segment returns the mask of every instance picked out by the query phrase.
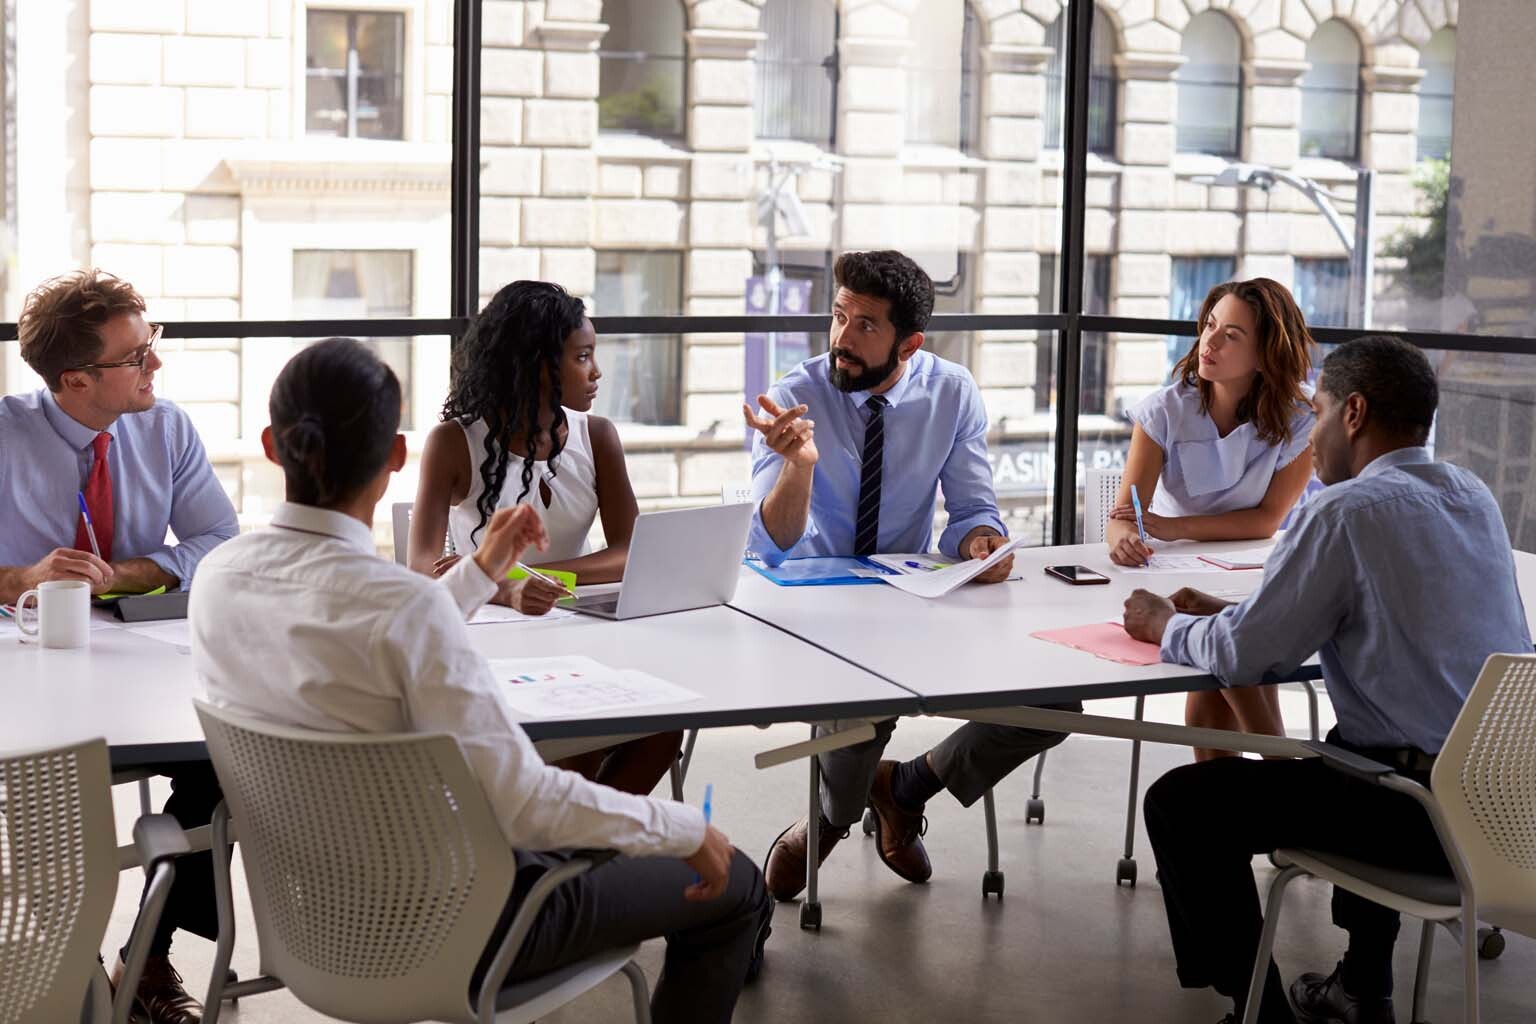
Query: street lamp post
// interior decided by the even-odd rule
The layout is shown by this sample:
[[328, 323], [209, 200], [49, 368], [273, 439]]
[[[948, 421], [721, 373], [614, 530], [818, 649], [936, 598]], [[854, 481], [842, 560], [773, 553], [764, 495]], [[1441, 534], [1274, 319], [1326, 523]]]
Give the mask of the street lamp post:
[[[1374, 170], [1363, 168], [1357, 172], [1355, 197], [1351, 198], [1329, 192], [1316, 182], [1277, 168], [1243, 163], [1228, 163], [1218, 174], [1198, 176], [1192, 179], [1197, 184], [1232, 187], [1255, 187], [1267, 193], [1278, 183], [1287, 185], [1307, 197], [1319, 211], [1339, 238], [1350, 260], [1349, 291], [1350, 327], [1370, 328], [1373, 318], [1374, 247], [1372, 243]], [[1355, 206], [1354, 230], [1352, 234], [1345, 227], [1334, 203], [1351, 203]]]

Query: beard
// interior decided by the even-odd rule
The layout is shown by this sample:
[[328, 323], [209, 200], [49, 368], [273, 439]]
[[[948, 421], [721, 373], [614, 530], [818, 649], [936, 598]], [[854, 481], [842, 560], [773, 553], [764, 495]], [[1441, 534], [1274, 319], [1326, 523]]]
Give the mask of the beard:
[[[891, 376], [899, 364], [899, 342], [894, 342], [888, 358], [882, 365], [872, 367], [865, 361], [847, 350], [834, 346], [829, 349], [829, 376], [831, 384], [840, 391], [850, 393], [869, 390], [878, 386]], [[856, 364], [859, 368], [858, 373], [851, 373], [837, 366], [837, 359], [844, 359]]]

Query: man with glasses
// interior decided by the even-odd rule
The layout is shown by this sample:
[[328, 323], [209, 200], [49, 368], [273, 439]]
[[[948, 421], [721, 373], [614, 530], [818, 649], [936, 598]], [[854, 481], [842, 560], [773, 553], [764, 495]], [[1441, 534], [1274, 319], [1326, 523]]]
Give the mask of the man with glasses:
[[[13, 603], [21, 593], [49, 580], [85, 580], [95, 593], [186, 589], [201, 558], [238, 532], [235, 508], [217, 480], [188, 414], [170, 403], [155, 401], [154, 378], [162, 364], [154, 349], [162, 328], [144, 321], [145, 302], [130, 284], [100, 270], [85, 270], [50, 280], [27, 296], [18, 325], [21, 355], [47, 386], [35, 393], [0, 397], [0, 602]], [[217, 931], [212, 895], [211, 859], [205, 854], [182, 860], [138, 993], [141, 1015], [155, 1024], [197, 1024], [201, 1009], [186, 993], [168, 959], [171, 934], [179, 926], [213, 939]], [[199, 766], [172, 772], [173, 793], [165, 808], [186, 828], [206, 825], [220, 794], [210, 769]], [[89, 514], [89, 525], [79, 506], [82, 495]]]

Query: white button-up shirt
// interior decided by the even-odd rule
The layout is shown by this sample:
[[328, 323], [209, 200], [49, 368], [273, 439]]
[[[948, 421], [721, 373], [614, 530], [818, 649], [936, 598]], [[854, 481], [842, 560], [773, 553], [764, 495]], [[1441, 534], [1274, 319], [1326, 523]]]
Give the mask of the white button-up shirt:
[[691, 856], [704, 842], [705, 824], [698, 810], [681, 804], [622, 793], [544, 763], [515, 719], [483, 657], [471, 645], [465, 618], [494, 594], [496, 586], [469, 557], [437, 581], [377, 556], [368, 527], [348, 515], [290, 503], [280, 506], [270, 527], [229, 540], [202, 561], [189, 605], [194, 668], [209, 702], [244, 715], [290, 726], [338, 732], [441, 732], [454, 736], [488, 798], [509, 845], [526, 850], [584, 847], [613, 848], [634, 856]]

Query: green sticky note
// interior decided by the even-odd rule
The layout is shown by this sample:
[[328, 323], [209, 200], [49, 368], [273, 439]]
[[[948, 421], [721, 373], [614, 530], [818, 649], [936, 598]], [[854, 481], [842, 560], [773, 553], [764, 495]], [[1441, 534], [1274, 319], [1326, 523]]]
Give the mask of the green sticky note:
[[[536, 571], [540, 574], [559, 581], [574, 591], [577, 584], [577, 577], [574, 572], [543, 568], [535, 566]], [[507, 578], [514, 581], [525, 578], [529, 573], [521, 569], [515, 567], [507, 573]]]
[[93, 600], [98, 601], [107, 601], [120, 599], [125, 597], [140, 596], [156, 596], [166, 593], [166, 587], [163, 584], [149, 591], [137, 594], [133, 593], [123, 593], [111, 592], [99, 594], [94, 596]]

